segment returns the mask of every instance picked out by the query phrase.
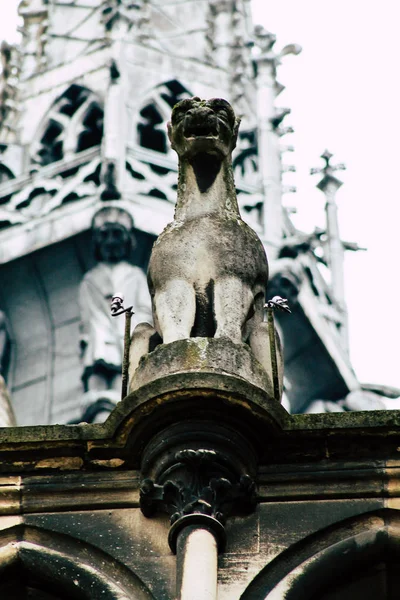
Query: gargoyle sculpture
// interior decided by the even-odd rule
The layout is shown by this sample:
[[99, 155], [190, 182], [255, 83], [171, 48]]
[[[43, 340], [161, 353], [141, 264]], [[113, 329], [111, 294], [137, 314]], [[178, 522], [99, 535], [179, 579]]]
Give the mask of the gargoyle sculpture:
[[227, 338], [236, 344], [248, 343], [255, 356], [268, 372], [271, 368], [267, 324], [263, 322], [263, 311], [268, 273], [267, 261], [263, 245], [257, 235], [240, 217], [234, 184], [231, 154], [236, 144], [239, 122], [227, 100], [216, 98], [207, 101], [194, 97], [180, 102], [174, 107], [168, 132], [172, 147], [177, 152], [179, 159], [178, 195], [174, 219], [165, 229], [154, 244], [149, 265], [148, 282], [152, 299], [155, 330], [148, 324], [139, 324], [132, 338], [130, 370], [132, 374], [142, 355], [162, 340], [164, 344], [193, 337]]

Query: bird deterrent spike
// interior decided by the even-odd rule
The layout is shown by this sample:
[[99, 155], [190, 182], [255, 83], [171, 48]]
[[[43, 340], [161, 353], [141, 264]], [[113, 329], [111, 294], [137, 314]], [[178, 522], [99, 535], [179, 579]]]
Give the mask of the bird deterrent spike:
[[122, 375], [121, 398], [122, 399], [127, 395], [128, 387], [129, 352], [130, 348], [131, 320], [132, 316], [134, 313], [132, 306], [124, 308], [123, 303], [124, 297], [120, 294], [114, 294], [111, 301], [111, 315], [115, 317], [125, 313], [125, 320], [124, 343], [122, 367]]
[[280, 389], [279, 382], [278, 363], [276, 349], [276, 337], [275, 332], [274, 311], [278, 309], [286, 312], [291, 313], [287, 300], [279, 296], [274, 296], [273, 298], [265, 303], [264, 308], [267, 309], [268, 331], [269, 338], [272, 374], [274, 394], [275, 400], [280, 401]]

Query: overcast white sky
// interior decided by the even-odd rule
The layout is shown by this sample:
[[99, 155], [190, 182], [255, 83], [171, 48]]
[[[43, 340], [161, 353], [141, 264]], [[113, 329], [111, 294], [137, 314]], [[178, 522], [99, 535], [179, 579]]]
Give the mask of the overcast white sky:
[[[399, 366], [400, 318], [398, 307], [400, 292], [398, 260], [400, 213], [396, 176], [399, 172], [400, 108], [400, 81], [398, 32], [400, 19], [400, 1], [393, 0], [337, 0], [333, 3], [326, 0], [253, 0], [253, 19], [277, 35], [276, 49], [293, 42], [300, 43], [304, 51], [297, 57], [288, 56], [279, 71], [279, 79], [287, 88], [278, 98], [277, 104], [293, 109], [284, 122], [294, 126], [295, 134], [286, 136], [285, 142], [295, 145], [296, 153], [286, 155], [287, 162], [297, 165], [297, 173], [284, 175], [285, 183], [297, 185], [298, 193], [285, 196], [285, 202], [297, 208], [296, 225], [306, 231], [312, 231], [316, 225], [324, 226], [324, 197], [315, 187], [319, 177], [308, 176], [309, 168], [322, 165], [319, 156], [326, 147], [335, 155], [333, 161], [346, 162], [347, 172], [337, 172], [344, 183], [337, 196], [342, 237], [368, 247], [368, 252], [348, 253], [346, 259], [346, 284], [350, 321], [350, 345], [353, 364], [361, 381], [383, 383], [400, 387], [400, 370]], [[16, 7], [19, 0], [0, 0], [0, 40], [16, 41]]]

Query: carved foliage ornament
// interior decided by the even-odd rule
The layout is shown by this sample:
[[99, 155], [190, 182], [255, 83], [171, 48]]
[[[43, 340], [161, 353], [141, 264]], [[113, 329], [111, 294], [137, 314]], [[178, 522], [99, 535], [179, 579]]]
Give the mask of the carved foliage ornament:
[[9, 129], [12, 128], [10, 122], [6, 123], [14, 113], [18, 112], [17, 100], [18, 92], [18, 85], [20, 69], [20, 54], [17, 48], [8, 44], [7, 42], [3, 41], [0, 46], [0, 63], [1, 67], [0, 80], [0, 133], [3, 126], [7, 125]]
[[249, 475], [243, 474], [237, 481], [233, 481], [231, 476], [221, 477], [221, 466], [224, 462], [223, 456], [219, 453], [212, 450], [198, 449], [200, 450], [183, 450], [176, 453], [175, 458], [176, 462], [184, 466], [186, 476], [184, 481], [176, 481], [168, 480], [162, 485], [155, 483], [150, 479], [143, 479], [140, 490], [140, 506], [143, 513], [146, 517], [150, 517], [156, 512], [166, 512], [170, 517], [171, 524], [175, 523], [178, 519], [186, 515], [199, 513], [214, 517], [223, 525], [231, 512], [249, 512], [254, 508], [255, 500], [255, 484]]

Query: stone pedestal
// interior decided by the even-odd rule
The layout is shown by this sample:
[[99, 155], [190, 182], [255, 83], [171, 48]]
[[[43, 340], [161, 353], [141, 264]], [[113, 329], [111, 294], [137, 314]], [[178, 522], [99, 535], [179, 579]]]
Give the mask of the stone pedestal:
[[154, 351], [142, 358], [139, 367], [131, 376], [129, 387], [129, 392], [133, 392], [144, 385], [177, 374], [183, 375], [191, 373], [216, 375], [219, 379], [221, 375], [230, 377], [233, 385], [237, 382], [246, 381], [265, 393], [267, 397], [273, 398], [273, 387], [271, 379], [259, 362], [255, 359], [248, 345], [244, 344], [235, 344], [225, 338], [190, 338], [158, 346]]
[[[124, 401], [131, 405], [132, 411], [127, 428], [133, 425], [132, 448], [140, 464], [144, 448], [162, 431], [166, 431], [171, 426], [177, 427], [181, 423], [185, 438], [190, 438], [193, 423], [203, 423], [195, 431], [204, 431], [203, 440], [209, 439], [214, 426], [222, 426], [229, 429], [225, 436], [230, 439], [237, 435], [250, 442], [258, 458], [265, 450], [265, 440], [266, 432], [273, 430], [286, 412], [273, 397], [273, 387], [269, 376], [254, 357], [249, 347], [244, 344], [237, 345], [226, 339], [202, 338], [191, 338], [159, 346], [152, 352], [142, 358], [135, 372], [130, 374], [129, 394]], [[173, 434], [164, 433], [166, 438]]]

